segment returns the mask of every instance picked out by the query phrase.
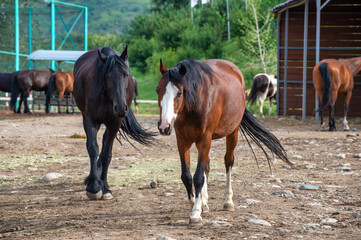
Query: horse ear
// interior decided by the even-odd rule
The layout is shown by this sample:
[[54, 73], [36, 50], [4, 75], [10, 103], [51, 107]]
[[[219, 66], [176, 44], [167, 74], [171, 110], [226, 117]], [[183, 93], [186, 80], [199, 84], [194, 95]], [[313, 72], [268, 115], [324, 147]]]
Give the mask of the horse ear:
[[162, 75], [166, 72], [168, 71], [168, 70], [162, 62], [162, 59], [160, 59], [160, 71]]
[[104, 54], [98, 49], [97, 48], [98, 54], [98, 56], [102, 63], [105, 63], [107, 58], [108, 57]]
[[50, 68], [49, 69], [51, 73], [52, 73], [56, 72]]
[[179, 70], [179, 74], [183, 76], [185, 75], [187, 71], [186, 67], [182, 64], [181, 63]]
[[126, 46], [120, 57], [125, 61], [129, 60], [128, 59], [128, 45], [126, 45]]

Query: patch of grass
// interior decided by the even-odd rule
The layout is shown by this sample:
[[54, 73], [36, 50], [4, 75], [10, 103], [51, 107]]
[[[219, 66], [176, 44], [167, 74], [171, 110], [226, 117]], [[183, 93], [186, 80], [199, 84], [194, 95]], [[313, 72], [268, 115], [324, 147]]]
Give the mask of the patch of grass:
[[[164, 184], [168, 185], [173, 184], [181, 184], [182, 182], [180, 177], [181, 175], [181, 165], [179, 159], [171, 159], [159, 160], [149, 159], [145, 159], [140, 162], [136, 162], [129, 166], [125, 169], [120, 170], [116, 169], [112, 169], [108, 176], [110, 184], [114, 186], [120, 186], [127, 185], [141, 187], [149, 187], [151, 182], [154, 181], [161, 185]], [[211, 162], [211, 168], [213, 173], [218, 170], [224, 172], [224, 163]], [[193, 176], [196, 166], [196, 162], [191, 163], [191, 172]], [[210, 174], [210, 181], [213, 181], [220, 176], [215, 174]]]
[[76, 134], [71, 135], [69, 138], [80, 139], [84, 139], [88, 138], [84, 135]]
[[45, 154], [23, 155], [5, 154], [1, 154], [0, 157], [0, 170], [13, 169], [19, 169], [31, 167], [39, 167], [51, 164], [56, 163], [64, 162], [72, 159], [70, 159], [64, 156], [51, 155]]

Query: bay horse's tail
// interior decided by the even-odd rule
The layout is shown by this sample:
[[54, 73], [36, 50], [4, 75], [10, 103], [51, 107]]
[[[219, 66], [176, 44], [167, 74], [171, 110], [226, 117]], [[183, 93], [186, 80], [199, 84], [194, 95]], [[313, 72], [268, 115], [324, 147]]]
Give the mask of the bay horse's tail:
[[[323, 88], [323, 97], [322, 102], [319, 106], [319, 108], [314, 112], [316, 113], [323, 110], [324, 107], [330, 102], [331, 88], [331, 78], [328, 67], [328, 63], [326, 62], [324, 62], [319, 65], [319, 70], [321, 77], [322, 78], [324, 87]], [[318, 100], [320, 100], [319, 98]]]
[[153, 137], [157, 135], [153, 132], [149, 132], [140, 126], [140, 125], [135, 117], [133, 112], [131, 108], [129, 108], [129, 109], [126, 116], [123, 120], [120, 128], [119, 133], [123, 138], [129, 142], [129, 138], [130, 138], [136, 141], [141, 144], [146, 145], [151, 145], [154, 140], [156, 139]]
[[242, 120], [240, 127], [241, 131], [245, 137], [249, 145], [250, 145], [247, 138], [247, 134], [251, 138], [258, 147], [260, 147], [265, 154], [267, 158], [269, 166], [271, 166], [271, 159], [261, 144], [262, 143], [274, 153], [282, 160], [288, 164], [293, 165], [288, 159], [285, 151], [278, 139], [270, 132], [262, 126], [259, 120], [250, 113], [246, 108]]
[[248, 103], [249, 101], [251, 105], [255, 103], [257, 99], [258, 82], [258, 80], [259, 79], [255, 78], [254, 77], [252, 87], [250, 93], [248, 97]]
[[56, 76], [55, 74], [52, 74], [49, 79], [48, 88], [47, 86], [46, 95], [46, 113], [49, 113], [49, 109], [51, 98], [52, 91], [53, 91], [56, 85], [55, 86]]
[[16, 112], [16, 104], [17, 96], [18, 96], [20, 91], [19, 86], [17, 79], [17, 75], [14, 75], [14, 76], [11, 82], [11, 94], [10, 105], [10, 109]]

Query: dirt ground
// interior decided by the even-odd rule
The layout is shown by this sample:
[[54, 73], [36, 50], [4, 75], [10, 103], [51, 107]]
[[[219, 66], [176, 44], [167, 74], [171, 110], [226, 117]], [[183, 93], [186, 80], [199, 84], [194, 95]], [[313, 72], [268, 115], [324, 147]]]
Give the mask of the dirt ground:
[[[210, 155], [211, 165], [209, 184], [209, 199], [210, 213], [202, 213], [203, 225], [189, 225], [190, 208], [185, 189], [180, 180], [180, 166], [174, 133], [169, 137], [158, 136], [153, 147], [144, 147], [135, 143], [140, 152], [123, 140], [121, 145], [116, 141], [113, 150], [113, 160], [110, 166], [109, 182], [114, 198], [106, 201], [91, 201], [87, 199], [83, 182], [89, 171], [89, 162], [86, 149], [81, 115], [47, 115], [42, 114], [18, 115], [0, 113], [0, 238], [11, 239], [156, 239], [160, 237], [178, 239], [253, 239], [257, 238], [286, 239], [361, 239], [361, 135], [361, 119], [350, 119], [351, 132], [342, 132], [342, 120], [337, 121], [338, 132], [321, 132], [311, 117], [304, 122], [294, 117], [275, 117], [261, 120], [281, 141], [295, 167], [290, 167], [276, 159], [271, 173], [262, 151], [256, 150], [259, 166], [242, 137], [235, 152], [236, 161], [233, 170], [233, 198], [236, 208], [233, 212], [223, 211], [225, 183], [225, 170], [223, 164], [225, 149], [225, 139], [213, 141]], [[140, 123], [146, 128], [156, 131], [157, 116], [137, 116]], [[47, 173], [59, 173], [58, 178], [45, 181], [41, 180]], [[192, 146], [192, 173], [196, 164], [196, 149]], [[300, 190], [301, 185], [311, 185], [317, 190]], [[149, 188], [152, 181], [157, 182], [157, 188]], [[99, 145], [104, 128], [98, 134]]]

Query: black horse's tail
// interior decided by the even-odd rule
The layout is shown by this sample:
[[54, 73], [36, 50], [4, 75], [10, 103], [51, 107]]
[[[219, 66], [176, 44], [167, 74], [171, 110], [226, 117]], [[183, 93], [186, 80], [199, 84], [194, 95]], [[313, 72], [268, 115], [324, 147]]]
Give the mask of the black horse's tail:
[[253, 81], [252, 87], [250, 93], [248, 97], [248, 103], [249, 101], [251, 105], [255, 103], [257, 99], [257, 93], [258, 83], [257, 78], [254, 78]]
[[49, 79], [48, 88], [47, 86], [46, 95], [46, 113], [49, 113], [49, 109], [51, 98], [52, 91], [53, 91], [56, 85], [55, 86], [56, 76], [55, 74], [52, 74]]
[[260, 147], [265, 154], [267, 158], [269, 166], [271, 167], [271, 159], [261, 144], [262, 143], [274, 153], [282, 160], [288, 164], [293, 165], [288, 159], [285, 151], [278, 139], [270, 132], [261, 125], [260, 121], [256, 118], [246, 109], [245, 110], [242, 121], [240, 127], [241, 131], [245, 137], [252, 150], [252, 148], [247, 138], [247, 134], [251, 138], [258, 147]]
[[140, 126], [131, 108], [129, 108], [129, 109], [126, 116], [123, 120], [120, 128], [119, 133], [126, 141], [130, 142], [129, 139], [130, 138], [136, 141], [141, 144], [146, 145], [151, 145], [154, 140], [156, 139], [153, 137], [157, 135], [153, 132], [149, 132]]
[[[316, 113], [323, 110], [324, 107], [330, 102], [331, 88], [331, 78], [328, 67], [328, 63], [326, 62], [324, 62], [319, 65], [319, 71], [321, 75], [321, 77], [323, 81], [324, 86], [323, 89], [323, 97], [322, 102], [319, 106], [319, 108], [314, 112]], [[319, 98], [318, 100], [320, 100]]]
[[17, 96], [18, 96], [20, 91], [19, 86], [17, 79], [17, 75], [15, 74], [11, 82], [11, 94], [10, 105], [10, 109], [16, 112], [16, 106]]

